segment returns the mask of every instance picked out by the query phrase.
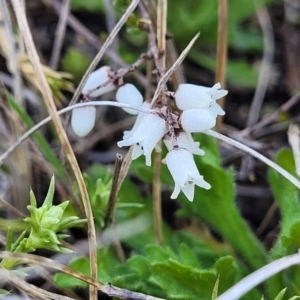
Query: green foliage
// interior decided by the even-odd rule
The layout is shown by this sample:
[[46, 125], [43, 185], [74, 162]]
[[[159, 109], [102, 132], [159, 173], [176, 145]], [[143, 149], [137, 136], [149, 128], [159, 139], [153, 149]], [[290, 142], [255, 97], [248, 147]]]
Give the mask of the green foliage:
[[103, 11], [103, 1], [87, 0], [84, 1], [80, 0], [72, 0], [71, 2], [71, 6], [72, 10], [85, 10], [93, 12]]
[[[221, 292], [227, 289], [240, 278], [240, 272], [237, 264], [235, 260], [232, 256], [224, 256], [220, 258], [213, 248], [210, 248], [210, 252], [208, 256], [214, 255], [214, 262], [209, 267], [205, 268], [201, 267], [204, 263], [205, 257], [202, 252], [202, 256], [197, 255], [201, 249], [201, 243], [197, 242], [193, 238], [189, 237], [182, 233], [174, 234], [174, 243], [175, 249], [170, 248], [173, 246], [165, 247], [150, 244], [145, 246], [143, 255], [134, 254], [127, 260], [125, 264], [121, 264], [117, 259], [112, 248], [98, 249], [98, 277], [102, 282], [111, 283], [117, 286], [169, 299], [211, 299], [214, 286], [218, 277], [222, 279], [222, 286], [220, 285], [219, 291]], [[54, 279], [57, 285], [63, 288], [68, 288], [85, 287], [85, 284], [68, 275], [60, 273], [56, 275]], [[70, 263], [70, 267], [85, 274], [89, 274], [89, 259], [80, 257]], [[183, 243], [177, 244], [182, 239], [190, 242], [189, 245]]]
[[[62, 59], [62, 67], [64, 71], [72, 74], [75, 83], [79, 83], [84, 74], [91, 62], [91, 59], [78, 50], [74, 48], [68, 48], [68, 49]], [[100, 3], [100, 1], [93, 1], [96, 3]]]
[[[69, 235], [59, 233], [69, 228], [79, 226], [83, 224], [86, 220], [81, 220], [76, 216], [65, 216], [64, 213], [70, 201], [66, 201], [58, 205], [53, 205], [53, 200], [55, 188], [55, 184], [54, 177], [52, 177], [46, 198], [42, 206], [37, 209], [37, 204], [36, 199], [32, 191], [30, 191], [30, 205], [27, 207], [30, 213], [30, 217], [25, 218], [24, 220], [28, 225], [27, 229], [22, 232], [15, 242], [13, 242], [13, 231], [9, 228], [7, 235], [7, 239], [6, 250], [14, 252], [33, 252], [37, 249], [47, 249], [49, 250], [68, 253], [70, 250], [61, 246], [61, 241]], [[1, 263], [2, 268], [10, 269], [17, 264], [17, 261], [10, 259], [4, 259]], [[29, 233], [28, 237], [27, 237], [28, 231]]]
[[[269, 169], [268, 178], [276, 201], [280, 209], [281, 217], [281, 230], [276, 244], [272, 250], [272, 257], [276, 259], [288, 254], [294, 253], [297, 248], [299, 248], [300, 242], [300, 217], [299, 194], [299, 190], [290, 182], [272, 169]], [[292, 174], [295, 174], [294, 158], [292, 152], [286, 149], [282, 149], [277, 153], [276, 162], [281, 166]]]
[[88, 191], [94, 218], [95, 216], [95, 224], [101, 227], [102, 227], [106, 224], [104, 224], [104, 219], [110, 193], [112, 181], [111, 176], [108, 172], [105, 177], [101, 178], [97, 178], [95, 182], [93, 182], [91, 178], [87, 175], [85, 173], [84, 178], [87, 190]]
[[[256, 86], [258, 75], [254, 67], [244, 60], [240, 59], [235, 59], [233, 60], [229, 60], [226, 67], [226, 77], [229, 82], [233, 85], [239, 86], [245, 88], [253, 88]], [[212, 72], [216, 69], [216, 61], [215, 57], [212, 57], [206, 54], [202, 53], [194, 49], [191, 49], [189, 56], [194, 63], [201, 65], [206, 68]]]
[[[299, 234], [300, 226], [299, 190], [285, 178], [272, 169], [269, 169], [268, 174], [270, 185], [281, 214], [280, 232], [276, 242], [271, 252], [271, 258], [276, 259], [295, 252], [299, 247], [300, 238]], [[288, 287], [288, 296], [291, 296], [300, 289], [300, 283], [299, 279], [300, 273], [298, 267], [293, 267], [273, 277], [268, 281], [268, 290], [271, 297], [274, 297], [284, 285]], [[291, 151], [287, 149], [283, 149], [278, 152], [275, 162], [292, 174], [295, 173], [294, 159]]]

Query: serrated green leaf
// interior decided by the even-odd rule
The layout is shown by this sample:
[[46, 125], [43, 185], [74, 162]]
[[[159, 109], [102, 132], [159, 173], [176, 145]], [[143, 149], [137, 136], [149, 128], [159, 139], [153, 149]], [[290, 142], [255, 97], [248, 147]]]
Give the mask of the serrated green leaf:
[[200, 270], [201, 265], [199, 260], [196, 255], [191, 248], [190, 248], [185, 244], [180, 244], [179, 253], [180, 262], [183, 264], [188, 265], [190, 265], [196, 268], [199, 268]]
[[142, 278], [146, 279], [150, 277], [151, 273], [149, 268], [149, 264], [151, 263], [149, 259], [145, 257], [141, 256], [133, 256], [127, 260], [127, 265], [133, 270], [139, 274]]
[[170, 259], [165, 263], [153, 263], [151, 266], [152, 275], [150, 280], [163, 289], [168, 292], [168, 299], [187, 299], [185, 300], [194, 299], [210, 299], [217, 277], [214, 271], [204, 270], [198, 270], [195, 268], [178, 263], [180, 262]]
[[177, 257], [173, 251], [171, 251], [171, 249], [167, 247], [163, 248], [157, 245], [146, 245], [145, 248], [145, 252], [149, 259], [153, 262], [164, 261], [170, 258], [176, 259]]
[[219, 277], [219, 284], [218, 288], [219, 294], [221, 294], [234, 285], [238, 278], [238, 274], [239, 272], [238, 267], [233, 257], [231, 256], [224, 256], [220, 258], [219, 258], [215, 264], [214, 267], [218, 273]]
[[[54, 277], [54, 281], [57, 286], [63, 288], [68, 288], [70, 289], [82, 287], [83, 288], [89, 286], [84, 282], [67, 274], [61, 273], [56, 273]], [[81, 257], [73, 260], [69, 265], [70, 268], [74, 270], [82, 273], [86, 275], [89, 275], [90, 269], [89, 265], [89, 261], [85, 257]]]
[[[300, 219], [299, 190], [294, 185], [284, 178], [273, 169], [269, 169], [268, 174], [268, 178], [271, 188], [279, 207], [281, 215], [281, 224], [280, 233], [277, 241], [272, 250], [272, 257], [275, 259], [294, 252], [299, 240], [299, 234], [294, 230], [297, 230]], [[278, 152], [275, 162], [294, 175], [295, 169], [293, 156], [291, 151], [287, 149], [283, 149]], [[294, 244], [294, 247], [290, 247]]]

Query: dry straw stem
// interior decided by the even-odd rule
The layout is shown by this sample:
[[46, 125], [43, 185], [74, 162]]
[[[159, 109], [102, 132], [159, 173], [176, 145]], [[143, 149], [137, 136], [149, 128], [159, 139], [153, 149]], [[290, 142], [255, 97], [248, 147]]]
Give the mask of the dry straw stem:
[[158, 98], [162, 89], [165, 85], [170, 77], [175, 71], [179, 66], [187, 55], [190, 50], [199, 36], [200, 34], [201, 33], [197, 33], [193, 39], [192, 39], [188, 45], [180, 55], [169, 70], [168, 70], [160, 80], [158, 83], [155, 93], [151, 102], [151, 106], [152, 108]]
[[81, 91], [86, 81], [89, 74], [95, 69], [97, 65], [100, 61], [107, 50], [113, 42], [115, 38], [125, 23], [128, 18], [133, 12], [139, 3], [139, 0], [132, 0], [132, 1], [123, 15], [107, 38], [100, 50], [97, 54], [87, 70], [78, 86], [70, 103], [70, 105], [76, 103], [81, 93]]
[[[21, 290], [34, 299], [49, 300], [47, 299], [60, 300], [75, 300], [72, 298], [68, 297], [49, 292], [43, 289], [37, 287], [23, 280], [17, 276], [12, 273], [11, 271], [4, 269], [0, 269], [0, 279], [3, 275], [5, 281], [9, 282], [14, 286], [20, 290]], [[2, 280], [1, 283], [3, 283]]]
[[[119, 288], [109, 284], [104, 284], [94, 279], [79, 272], [73, 270], [57, 262], [50, 259], [31, 254], [17, 253], [2, 251], [0, 254], [0, 259], [13, 259], [18, 261], [24, 264], [29, 264], [41, 266], [47, 268], [51, 268], [69, 275], [81, 280], [89, 284], [94, 286], [95, 288], [112, 297], [117, 297], [121, 299], [149, 300], [163, 300], [165, 299], [150, 296], [140, 293], [134, 292], [124, 289]], [[6, 277], [6, 272], [11, 272], [6, 270], [0, 269], [0, 278], [2, 283]], [[67, 297], [63, 298], [67, 300]], [[60, 297], [55, 299], [61, 299]]]
[[[228, 7], [227, 0], [218, 0], [218, 33], [217, 50], [216, 73], [215, 78], [215, 82], [220, 82], [222, 88], [226, 88], [225, 81], [226, 73], [227, 55], [228, 37], [227, 39], [228, 33]], [[223, 116], [219, 116], [217, 119], [217, 127], [220, 131], [222, 124]], [[218, 100], [218, 104], [224, 109], [224, 98]]]
[[247, 276], [216, 299], [217, 300], [235, 300], [239, 299], [249, 291], [253, 288], [266, 280], [276, 274], [294, 265], [300, 264], [300, 253], [299, 253], [284, 257], [274, 261], [258, 270]]
[[[155, 152], [154, 164], [153, 189], [152, 187], [153, 205], [153, 218], [155, 237], [157, 244], [162, 245], [163, 243], [163, 233], [162, 228], [163, 224], [162, 220], [161, 195], [161, 165], [162, 155], [161, 151], [159, 152]], [[164, 74], [166, 66], [166, 45], [167, 11], [167, 0], [158, 0], [157, 5], [157, 23], [156, 21], [157, 29], [156, 33], [157, 37], [157, 49], [159, 53], [164, 53], [164, 55], [158, 57], [158, 63], [157, 68], [160, 69], [159, 76], [161, 76]], [[160, 97], [166, 97], [162, 94], [163, 88], [160, 93]], [[159, 145], [161, 148], [161, 141]], [[166, 103], [163, 100], [162, 103]]]
[[[71, 146], [65, 132], [58, 114], [53, 100], [51, 91], [44, 74], [42, 68], [32, 37], [25, 14], [25, 10], [22, 6], [20, 0], [11, 0], [15, 11], [20, 32], [21, 31], [25, 45], [27, 49], [28, 55], [36, 75], [40, 90], [50, 115], [51, 116], [63, 149], [69, 161], [76, 178], [82, 198], [83, 203], [87, 220], [88, 230], [89, 252], [91, 274], [92, 278], [97, 279], [97, 263], [96, 240], [95, 228], [89, 198], [83, 178], [74, 154]], [[90, 299], [92, 300], [97, 299], [97, 291], [94, 287], [90, 286]]]

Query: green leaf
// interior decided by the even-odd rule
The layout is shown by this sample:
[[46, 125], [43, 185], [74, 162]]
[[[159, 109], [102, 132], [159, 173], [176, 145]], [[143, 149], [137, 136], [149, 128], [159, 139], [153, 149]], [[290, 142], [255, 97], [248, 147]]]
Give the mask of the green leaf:
[[[85, 72], [88, 68], [91, 62], [91, 59], [77, 49], [75, 48], [69, 47], [71, 48], [68, 48], [62, 60], [62, 70], [71, 74], [72, 74], [75, 83], [79, 83]], [[102, 1], [92, 1], [96, 4], [100, 3]], [[83, 3], [89, 2], [87, 1], [79, 1]]]
[[162, 288], [167, 291], [168, 295], [168, 299], [210, 299], [217, 277], [214, 271], [206, 270], [199, 270], [190, 266], [184, 265], [170, 258], [166, 263], [153, 263], [151, 267], [152, 275], [150, 279], [154, 283]]
[[[63, 288], [68, 288], [70, 289], [82, 287], [83, 288], [88, 286], [88, 284], [74, 277], [67, 274], [61, 273], [56, 273], [54, 277], [54, 281], [57, 286]], [[69, 267], [75, 271], [81, 272], [82, 273], [86, 275], [89, 275], [90, 270], [89, 266], [89, 262], [87, 258], [83, 257], [81, 257], [73, 260], [69, 265]]]
[[[281, 227], [279, 236], [275, 245], [272, 250], [272, 257], [275, 259], [294, 252], [298, 246], [300, 237], [298, 232], [300, 224], [299, 190], [294, 185], [284, 178], [273, 169], [269, 169], [268, 174], [268, 178], [273, 193], [280, 210], [281, 216]], [[287, 149], [283, 149], [278, 152], [276, 159], [276, 163], [277, 163], [292, 174], [295, 173], [294, 159], [291, 151]]]
[[43, 207], [47, 207], [49, 210], [52, 205], [53, 201], [53, 200], [55, 189], [55, 180], [54, 176], [52, 176], [48, 190], [46, 197], [43, 204]]
[[[268, 169], [268, 179], [277, 204], [278, 204], [281, 216], [280, 232], [276, 242], [271, 252], [272, 259], [276, 259], [295, 252], [299, 245], [300, 214], [299, 195], [299, 190], [294, 185], [284, 178], [273, 169]], [[272, 277], [268, 282], [268, 291], [271, 298], [275, 297], [285, 285], [287, 287], [288, 297], [295, 288], [299, 289], [300, 283], [298, 279], [300, 275], [298, 270], [298, 268], [293, 267]], [[295, 171], [294, 160], [292, 152], [287, 149], [282, 149], [277, 153], [276, 162], [293, 175]]]
[[274, 299], [275, 300], [282, 300], [284, 295], [285, 295], [286, 289], [288, 288], [285, 288], [281, 291], [280, 292]]
[[103, 6], [103, 1], [87, 0], [84, 1], [80, 0], [72, 0], [71, 3], [71, 9], [73, 10], [77, 10], [82, 11], [80, 10], [85, 10], [93, 12], [99, 12], [103, 11], [104, 7]]
[[[237, 85], [242, 87], [251, 89], [255, 87], [257, 83], [258, 75], [257, 71], [253, 67], [252, 65], [245, 61], [240, 59], [235, 59], [237, 60], [232, 60], [228, 61], [226, 68], [226, 77], [229, 82], [233, 85]], [[216, 66], [216, 62], [215, 58], [200, 52], [192, 48], [189, 54], [192, 60], [196, 63], [203, 66], [214, 73]]]
[[10, 294], [10, 292], [4, 289], [0, 289], [0, 296], [6, 296]]

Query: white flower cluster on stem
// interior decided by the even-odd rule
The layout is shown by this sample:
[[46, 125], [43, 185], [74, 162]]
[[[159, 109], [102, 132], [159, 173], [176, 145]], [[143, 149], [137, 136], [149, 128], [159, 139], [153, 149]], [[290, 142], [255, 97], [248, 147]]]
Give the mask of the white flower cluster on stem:
[[[211, 88], [189, 84], [180, 84], [174, 96], [178, 112], [170, 113], [170, 106], [159, 109], [155, 109], [150, 113], [137, 112], [136, 110], [128, 108], [123, 108], [127, 113], [137, 115], [136, 122], [130, 131], [124, 131], [123, 140], [118, 142], [118, 147], [129, 146], [133, 146], [132, 159], [135, 159], [142, 155], [146, 157], [146, 165], [151, 167], [151, 156], [153, 149], [160, 150], [158, 146], [159, 141], [163, 140], [169, 152], [164, 160], [175, 182], [175, 188], [170, 198], [176, 199], [181, 190], [189, 200], [193, 202], [195, 185], [209, 190], [211, 187], [200, 174], [196, 166], [193, 155], [203, 155], [206, 153], [198, 147], [201, 145], [193, 140], [192, 133], [199, 132], [204, 132], [213, 128], [216, 124], [216, 119], [218, 115], [225, 115], [224, 110], [215, 102], [226, 95], [227, 91], [221, 89], [221, 85], [218, 83]], [[98, 96], [108, 92], [114, 89], [115, 85], [109, 81], [109, 75], [110, 69], [103, 67], [92, 73], [88, 78], [83, 90], [85, 92], [92, 96]], [[75, 109], [72, 114], [72, 127], [75, 133], [80, 136], [85, 136], [91, 131], [95, 123], [95, 114], [94, 107], [88, 107]], [[116, 94], [116, 101], [127, 104], [133, 107], [150, 108], [149, 102], [144, 101], [141, 94], [133, 84], [125, 84], [119, 88]]]

